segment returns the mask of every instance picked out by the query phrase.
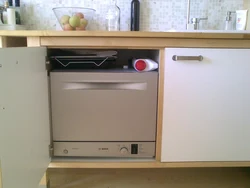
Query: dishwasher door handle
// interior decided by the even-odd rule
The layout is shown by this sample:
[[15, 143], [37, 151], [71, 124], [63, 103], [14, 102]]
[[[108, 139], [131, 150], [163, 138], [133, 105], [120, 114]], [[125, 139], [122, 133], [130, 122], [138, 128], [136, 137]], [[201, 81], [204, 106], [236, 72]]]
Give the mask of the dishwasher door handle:
[[204, 59], [203, 56], [199, 55], [201, 56], [182, 56], [174, 55], [172, 58], [172, 60], [177, 61], [202, 61]]
[[64, 83], [64, 85], [63, 89], [66, 90], [146, 90], [147, 88], [147, 83], [139, 82], [73, 82], [71, 83]]

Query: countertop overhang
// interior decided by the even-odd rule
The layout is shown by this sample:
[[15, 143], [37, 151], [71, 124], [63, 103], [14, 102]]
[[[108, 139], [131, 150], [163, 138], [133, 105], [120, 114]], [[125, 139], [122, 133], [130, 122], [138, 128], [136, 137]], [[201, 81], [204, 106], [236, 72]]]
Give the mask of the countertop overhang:
[[10, 31], [2, 30], [0, 32], [0, 36], [13, 37], [106, 37], [129, 38], [181, 38], [204, 39], [235, 39], [239, 40], [240, 39], [245, 40], [243, 39], [250, 40], [250, 31], [227, 31], [215, 30], [193, 31], [176, 31], [158, 32], [130, 31], [120, 31], [116, 32], [104, 31], [66, 31], [44, 30], [26, 30]]

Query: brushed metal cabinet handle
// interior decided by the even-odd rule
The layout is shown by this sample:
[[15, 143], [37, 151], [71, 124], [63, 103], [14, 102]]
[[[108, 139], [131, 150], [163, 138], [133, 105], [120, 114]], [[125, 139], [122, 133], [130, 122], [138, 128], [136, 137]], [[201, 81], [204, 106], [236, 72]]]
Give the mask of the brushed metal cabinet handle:
[[175, 61], [179, 61], [184, 60], [191, 61], [195, 60], [193, 61], [202, 61], [204, 59], [203, 56], [199, 55], [201, 56], [179, 56], [175, 55], [171, 58]]

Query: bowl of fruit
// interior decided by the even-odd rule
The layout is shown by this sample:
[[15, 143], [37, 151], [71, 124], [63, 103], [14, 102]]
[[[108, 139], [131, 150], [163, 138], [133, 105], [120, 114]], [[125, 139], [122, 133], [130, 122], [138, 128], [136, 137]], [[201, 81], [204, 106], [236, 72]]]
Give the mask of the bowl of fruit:
[[84, 8], [78, 7], [80, 8], [74, 7], [57, 7], [59, 8], [54, 8], [52, 9], [62, 29], [62, 30], [67, 31], [75, 31], [73, 30], [79, 31], [84, 30], [88, 30], [95, 13], [95, 9], [88, 8]]

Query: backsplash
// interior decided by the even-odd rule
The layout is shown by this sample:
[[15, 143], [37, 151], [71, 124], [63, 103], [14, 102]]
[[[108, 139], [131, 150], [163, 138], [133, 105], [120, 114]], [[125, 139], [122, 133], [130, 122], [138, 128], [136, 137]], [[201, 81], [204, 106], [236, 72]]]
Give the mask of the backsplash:
[[[22, 12], [22, 17], [23, 23], [27, 25], [28, 29], [39, 30], [55, 30], [60, 28], [57, 23], [56, 18], [51, 8], [67, 6], [88, 7], [96, 9], [96, 14], [93, 26], [95, 30], [104, 30], [104, 16], [108, 0], [21, 0]], [[180, 30], [185, 30], [187, 10], [187, 0], [141, 0], [141, 30], [146, 31], [166, 31], [171, 29]], [[201, 21], [201, 29], [223, 29], [227, 10], [232, 10], [243, 9], [243, 0], [191, 0], [191, 17], [208, 18], [208, 21]], [[131, 0], [117, 0], [117, 3], [121, 10], [121, 30], [129, 30], [130, 14], [130, 4]]]

